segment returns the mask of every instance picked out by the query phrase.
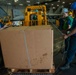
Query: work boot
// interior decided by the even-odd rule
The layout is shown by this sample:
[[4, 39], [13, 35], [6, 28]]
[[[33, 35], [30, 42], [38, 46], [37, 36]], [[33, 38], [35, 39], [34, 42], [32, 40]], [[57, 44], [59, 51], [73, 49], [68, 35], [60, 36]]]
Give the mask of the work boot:
[[65, 66], [60, 67], [60, 70], [66, 70], [70, 68], [70, 65], [68, 64], [63, 65]]

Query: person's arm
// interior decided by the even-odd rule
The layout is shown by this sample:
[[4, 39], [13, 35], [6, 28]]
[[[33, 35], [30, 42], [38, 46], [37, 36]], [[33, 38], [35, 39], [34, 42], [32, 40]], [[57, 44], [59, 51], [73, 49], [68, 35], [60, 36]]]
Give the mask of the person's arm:
[[1, 30], [5, 29], [6, 28], [11, 27], [9, 26], [7, 24], [5, 25], [1, 28], [0, 29]]
[[71, 27], [71, 25], [68, 25], [68, 29], [72, 28]]
[[64, 39], [66, 39], [72, 35], [76, 33], [76, 28], [74, 29], [73, 29], [71, 33], [67, 35], [64, 35]]
[[76, 33], [76, 27], [75, 30], [74, 28], [70, 34], [68, 34], [68, 37]]

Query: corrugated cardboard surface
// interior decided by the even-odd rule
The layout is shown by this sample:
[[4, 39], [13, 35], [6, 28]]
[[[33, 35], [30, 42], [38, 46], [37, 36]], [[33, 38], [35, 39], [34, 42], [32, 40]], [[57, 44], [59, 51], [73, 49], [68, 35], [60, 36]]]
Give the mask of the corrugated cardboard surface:
[[2, 33], [0, 34], [1, 38], [2, 50], [4, 59], [5, 65], [7, 68], [11, 68], [26, 69], [31, 69], [29, 68], [34, 69], [51, 69], [53, 65], [53, 30], [51, 30], [50, 26], [38, 26], [33, 27], [26, 27], [22, 28], [20, 27], [13, 29], [14, 28], [9, 28], [0, 32]]

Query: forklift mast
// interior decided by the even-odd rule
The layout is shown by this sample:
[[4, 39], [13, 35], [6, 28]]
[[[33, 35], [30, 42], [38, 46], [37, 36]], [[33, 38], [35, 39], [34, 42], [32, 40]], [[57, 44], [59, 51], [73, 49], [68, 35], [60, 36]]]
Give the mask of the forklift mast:
[[47, 21], [46, 12], [46, 6], [44, 5], [39, 5], [37, 6], [27, 6], [25, 12], [24, 26], [28, 26], [41, 25], [47, 25]]

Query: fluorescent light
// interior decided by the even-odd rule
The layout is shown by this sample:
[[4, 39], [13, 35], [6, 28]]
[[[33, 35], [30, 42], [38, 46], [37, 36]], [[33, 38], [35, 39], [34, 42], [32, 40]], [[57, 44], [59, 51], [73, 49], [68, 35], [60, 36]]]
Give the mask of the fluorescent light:
[[60, 2], [60, 0], [57, 1]]
[[56, 9], [56, 7], [53, 7], [53, 9]]
[[58, 4], [57, 6], [59, 6]]
[[14, 0], [14, 2], [17, 2], [19, 0]]
[[55, 4], [50, 4], [53, 6]]
[[18, 4], [21, 6], [23, 6], [23, 4]]
[[61, 3], [65, 4], [65, 2], [63, 2]]
[[70, 2], [69, 4], [71, 4]]
[[48, 3], [45, 3], [45, 5], [48, 5]]
[[11, 5], [11, 3], [6, 3], [9, 5]]
[[27, 3], [30, 3], [30, 1], [28, 0]]

